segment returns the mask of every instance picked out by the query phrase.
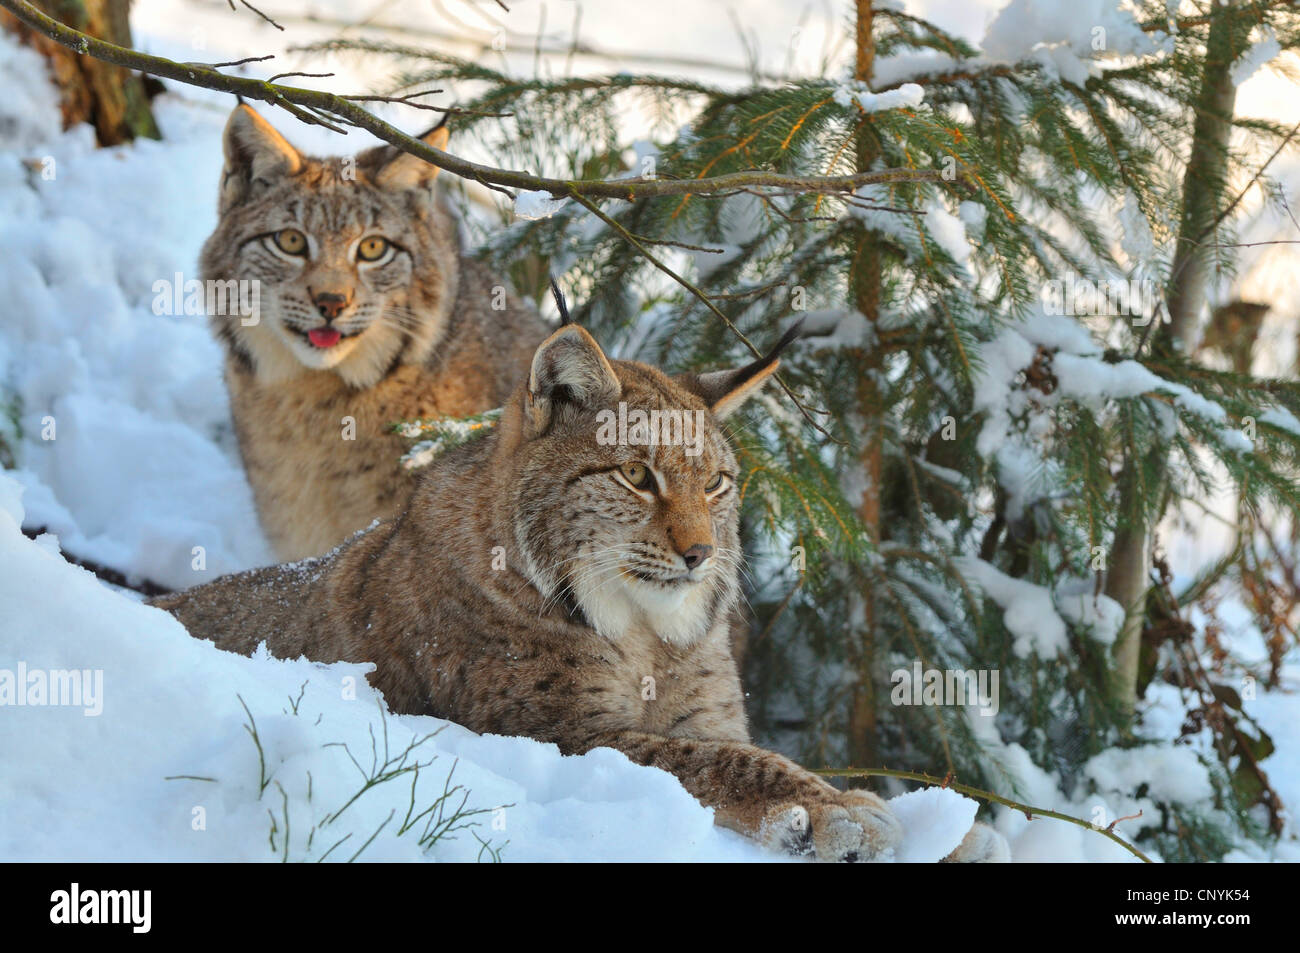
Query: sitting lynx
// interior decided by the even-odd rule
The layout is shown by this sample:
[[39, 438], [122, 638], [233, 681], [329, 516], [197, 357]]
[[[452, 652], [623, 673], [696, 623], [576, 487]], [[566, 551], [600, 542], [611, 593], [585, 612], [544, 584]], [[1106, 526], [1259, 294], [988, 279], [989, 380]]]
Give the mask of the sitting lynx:
[[[224, 134], [225, 167], [219, 201], [219, 224], [202, 249], [201, 270], [207, 282], [258, 281], [258, 314], [211, 314], [211, 325], [226, 351], [225, 375], [242, 456], [264, 530], [278, 557], [287, 560], [321, 554], [378, 518], [394, 516], [405, 505], [415, 481], [398, 465], [405, 444], [388, 429], [399, 420], [423, 416], [464, 417], [502, 405], [546, 331], [540, 317], [512, 297], [484, 267], [460, 255], [454, 220], [434, 195], [435, 167], [386, 145], [347, 158], [315, 159], [302, 155], [253, 110], [242, 104], [233, 111]], [[434, 147], [446, 146], [447, 130], [439, 127], [424, 137]]]
[[[436, 714], [479, 732], [531, 736], [574, 754], [610, 745], [637, 762], [668, 770], [724, 824], [774, 848], [827, 860], [865, 860], [890, 853], [901, 838], [901, 827], [881, 798], [861, 790], [843, 792], [791, 761], [749, 743], [740, 682], [728, 645], [728, 616], [739, 590], [737, 466], [722, 423], [775, 370], [777, 350], [739, 370], [673, 377], [638, 362], [610, 361], [584, 329], [565, 324], [537, 348], [527, 380], [507, 403], [496, 431], [436, 458], [403, 514], [351, 539], [335, 554], [306, 562], [231, 575], [194, 589], [154, 600], [199, 636], [246, 654], [263, 642], [277, 656], [375, 662], [374, 683], [395, 712]], [[623, 412], [669, 412], [683, 440], [646, 445], [647, 431], [629, 428], [622, 443], [611, 420]], [[977, 824], [952, 859], [1005, 859], [1005, 840]]]

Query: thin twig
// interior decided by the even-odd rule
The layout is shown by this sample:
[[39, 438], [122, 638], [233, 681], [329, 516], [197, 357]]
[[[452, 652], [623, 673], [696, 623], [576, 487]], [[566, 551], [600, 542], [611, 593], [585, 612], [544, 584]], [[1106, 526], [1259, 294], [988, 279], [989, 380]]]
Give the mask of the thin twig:
[[275, 58], [274, 53], [262, 56], [250, 56], [238, 60], [209, 64], [196, 63], [184, 65], [197, 66], [203, 68], [222, 68], [243, 65], [248, 63], [269, 61]]
[[273, 84], [278, 80], [291, 77], [316, 78], [330, 78], [336, 75], [334, 72], [316, 73], [300, 71], [288, 71], [273, 75], [265, 82]]
[[[242, 5], [254, 13], [270, 25], [283, 32], [285, 28], [269, 16], [246, 0], [239, 0]], [[228, 0], [231, 11], [236, 9], [233, 0]]]

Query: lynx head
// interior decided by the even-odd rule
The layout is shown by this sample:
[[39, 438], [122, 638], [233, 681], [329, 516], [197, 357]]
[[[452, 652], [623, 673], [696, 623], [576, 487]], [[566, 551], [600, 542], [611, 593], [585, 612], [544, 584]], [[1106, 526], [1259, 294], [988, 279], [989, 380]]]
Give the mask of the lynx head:
[[[219, 198], [219, 224], [204, 246], [201, 257], [202, 274], [209, 284], [257, 281], [258, 315], [211, 313], [213, 328], [236, 359], [249, 363], [263, 380], [283, 379], [311, 370], [331, 370], [355, 387], [371, 386], [398, 361], [422, 362], [442, 336], [456, 290], [458, 249], [454, 222], [436, 198], [432, 187], [438, 168], [387, 145], [351, 157], [320, 159], [304, 156], [257, 113], [242, 103], [231, 114], [224, 133], [225, 164]], [[442, 149], [448, 132], [440, 126], [424, 136], [424, 143]]]
[[789, 333], [770, 354], [740, 369], [672, 377], [642, 363], [609, 360], [589, 334], [576, 325], [564, 325], [537, 348], [527, 384], [509, 404], [501, 426], [500, 460], [507, 470], [508, 517], [529, 578], [548, 599], [575, 607], [603, 635], [615, 639], [632, 627], [644, 626], [672, 644], [685, 645], [703, 636], [731, 610], [740, 594], [739, 497], [737, 464], [722, 424], [777, 369], [777, 355], [793, 335]]

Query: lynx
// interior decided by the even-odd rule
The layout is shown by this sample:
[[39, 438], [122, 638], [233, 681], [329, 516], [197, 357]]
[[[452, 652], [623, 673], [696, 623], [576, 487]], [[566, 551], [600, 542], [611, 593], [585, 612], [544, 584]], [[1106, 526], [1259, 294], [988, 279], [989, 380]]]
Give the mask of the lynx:
[[[398, 464], [405, 445], [390, 429], [398, 420], [434, 416], [464, 417], [500, 406], [509, 395], [546, 329], [540, 318], [513, 296], [483, 266], [461, 255], [455, 220], [433, 192], [438, 168], [386, 145], [352, 157], [317, 159], [303, 155], [253, 110], [242, 104], [231, 114], [224, 133], [225, 165], [219, 199], [219, 223], [201, 251], [200, 267], [207, 287], [257, 286], [257, 313], [212, 313], [209, 322], [226, 351], [225, 374], [239, 446], [263, 528], [278, 558], [288, 560], [321, 554], [373, 521], [399, 513], [415, 482]], [[448, 132], [441, 126], [423, 137], [432, 147], [445, 148]]]
[[[235, 574], [152, 603], [173, 613], [193, 634], [247, 655], [263, 643], [278, 656], [374, 662], [373, 682], [394, 711], [438, 715], [480, 732], [531, 736], [575, 755], [603, 745], [671, 773], [725, 825], [779, 850], [842, 862], [887, 856], [900, 841], [901, 827], [883, 799], [862, 790], [841, 791], [784, 757], [750, 744], [739, 677], [728, 644], [728, 617], [739, 592], [737, 464], [722, 424], [773, 373], [786, 338], [767, 356], [736, 370], [673, 377], [642, 363], [609, 360], [586, 330], [568, 323], [543, 341], [493, 433], [436, 458], [403, 514], [354, 537], [335, 553], [310, 561]], [[608, 420], [621, 404], [632, 412], [680, 412], [704, 421], [698, 443], [609, 440]], [[951, 859], [1006, 859], [1005, 840], [977, 824]]]

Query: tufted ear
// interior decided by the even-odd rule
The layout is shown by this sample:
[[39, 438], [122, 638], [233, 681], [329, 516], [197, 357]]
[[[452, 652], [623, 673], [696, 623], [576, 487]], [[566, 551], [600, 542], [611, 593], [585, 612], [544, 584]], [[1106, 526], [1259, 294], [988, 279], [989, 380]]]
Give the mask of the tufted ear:
[[269, 183], [279, 178], [295, 174], [303, 167], [304, 161], [300, 153], [263, 117], [242, 102], [232, 112], [227, 122], [223, 137], [225, 164], [220, 200], [222, 211], [247, 197], [255, 185]]
[[776, 344], [767, 354], [740, 368], [697, 374], [688, 374], [678, 377], [679, 382], [706, 402], [714, 415], [721, 419], [727, 417], [741, 406], [760, 389], [763, 383], [777, 371], [779, 364], [779, 355], [801, 332], [802, 320], [790, 327]]
[[[422, 159], [390, 146], [384, 146], [381, 159], [382, 163], [375, 175], [375, 180], [380, 187], [394, 191], [405, 191], [430, 185], [441, 171], [438, 167]], [[445, 151], [449, 138], [449, 131], [445, 125], [440, 124], [419, 137], [425, 144], [440, 151]]]
[[557, 330], [539, 345], [532, 362], [526, 398], [526, 408], [535, 432], [544, 431], [557, 410], [565, 406], [586, 408], [607, 406], [621, 397], [622, 387], [610, 363], [599, 346], [588, 332], [576, 324], [568, 324]]

